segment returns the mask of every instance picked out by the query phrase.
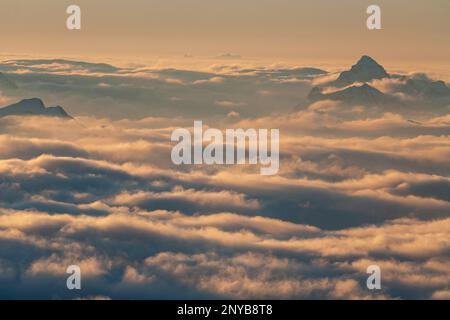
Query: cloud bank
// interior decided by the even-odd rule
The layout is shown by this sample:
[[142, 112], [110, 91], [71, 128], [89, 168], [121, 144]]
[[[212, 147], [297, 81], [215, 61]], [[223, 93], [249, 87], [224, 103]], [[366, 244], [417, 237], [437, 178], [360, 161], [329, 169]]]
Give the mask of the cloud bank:
[[[135, 299], [211, 298], [392, 299], [444, 299], [449, 297], [450, 269], [450, 165], [449, 115], [428, 110], [411, 115], [393, 110], [374, 111], [364, 106], [349, 106], [336, 101], [321, 101], [295, 109], [322, 71], [309, 68], [276, 69], [272, 68], [234, 69], [232, 73], [202, 72], [137, 68], [118, 68], [110, 65], [56, 60], [15, 60], [1, 65], [23, 90], [68, 102], [68, 110], [77, 117], [72, 120], [37, 117], [7, 117], [0, 120], [0, 298], [81, 299], [93, 297]], [[280, 170], [277, 176], [260, 177], [258, 168], [250, 166], [174, 166], [170, 160], [172, 129], [191, 126], [196, 115], [183, 116], [178, 107], [184, 106], [189, 111], [189, 101], [198, 107], [207, 124], [221, 128], [280, 128]], [[74, 263], [82, 269], [82, 292], [67, 291], [65, 269]], [[378, 264], [382, 271], [382, 290], [375, 292], [366, 289], [366, 267]], [[284, 97], [277, 112], [268, 108], [280, 96]], [[173, 117], [158, 112], [158, 103], [168, 113], [179, 114]], [[100, 116], [110, 105], [111, 117]], [[380, 84], [388, 89], [396, 84]], [[124, 110], [133, 116], [123, 117]], [[259, 99], [265, 100], [257, 109]]]

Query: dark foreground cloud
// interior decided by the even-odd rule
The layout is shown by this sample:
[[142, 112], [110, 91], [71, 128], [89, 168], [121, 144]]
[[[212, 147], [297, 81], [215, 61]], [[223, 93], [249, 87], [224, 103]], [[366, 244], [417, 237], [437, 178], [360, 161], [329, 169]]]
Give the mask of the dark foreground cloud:
[[[0, 240], [2, 247], [2, 298], [32, 297], [37, 298], [76, 298], [91, 294], [116, 298], [201, 298], [207, 297], [242, 298], [429, 298], [446, 290], [450, 276], [448, 268], [450, 219], [425, 222], [409, 219], [398, 220], [379, 226], [371, 226], [328, 232], [312, 227], [259, 217], [250, 219], [236, 214], [221, 214], [193, 217], [166, 211], [128, 211], [115, 208], [108, 216], [102, 217], [63, 215], [50, 215], [46, 213], [3, 210], [0, 220]], [[365, 269], [372, 264], [378, 264], [383, 269], [383, 291], [373, 294], [365, 288]], [[81, 266], [84, 290], [75, 294], [65, 289], [66, 267], [75, 264]], [[439, 235], [439, 242], [433, 241]]]
[[[447, 163], [441, 159], [448, 151], [448, 141], [444, 136], [331, 138], [324, 136], [284, 136], [279, 176], [262, 177], [252, 167], [178, 168], [169, 163], [171, 128], [189, 124], [177, 119], [147, 119], [139, 121], [114, 121], [85, 118], [83, 127], [75, 121], [26, 117], [2, 119], [3, 127], [0, 166], [0, 248], [1, 298], [143, 298], [329, 298], [333, 299], [442, 298], [448, 294], [449, 274], [450, 231]], [[366, 268], [373, 264], [380, 265], [383, 273], [383, 290], [374, 293], [366, 289]], [[83, 291], [75, 292], [65, 289], [68, 265], [80, 265]], [[378, 160], [371, 164], [374, 153]]]

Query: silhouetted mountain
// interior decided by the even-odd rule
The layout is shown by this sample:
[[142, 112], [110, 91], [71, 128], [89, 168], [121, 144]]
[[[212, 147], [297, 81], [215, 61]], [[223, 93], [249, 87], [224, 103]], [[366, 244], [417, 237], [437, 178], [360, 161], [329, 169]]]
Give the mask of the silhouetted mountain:
[[0, 109], [0, 117], [13, 116], [44, 116], [64, 118], [69, 119], [73, 119], [63, 108], [59, 106], [46, 108], [42, 100], [37, 98], [33, 98], [31, 99], [26, 99], [14, 104], [5, 107]]
[[357, 85], [348, 87], [344, 89], [328, 93], [322, 93], [322, 89], [318, 87], [313, 88], [308, 97], [312, 102], [323, 100], [330, 100], [341, 101], [348, 104], [360, 104], [370, 106], [375, 105], [379, 105], [385, 103], [393, 102], [393, 99], [389, 96], [374, 88], [367, 84]]
[[421, 96], [425, 98], [433, 98], [450, 97], [450, 88], [448, 88], [444, 81], [433, 81], [429, 79], [425, 78], [423, 79], [408, 79], [405, 84], [403, 88], [403, 92], [415, 96]]
[[352, 66], [350, 70], [342, 72], [336, 80], [328, 84], [328, 85], [341, 87], [350, 85], [356, 82], [369, 82], [376, 79], [390, 78], [390, 76], [382, 66], [369, 56], [364, 55], [360, 59], [356, 64]]

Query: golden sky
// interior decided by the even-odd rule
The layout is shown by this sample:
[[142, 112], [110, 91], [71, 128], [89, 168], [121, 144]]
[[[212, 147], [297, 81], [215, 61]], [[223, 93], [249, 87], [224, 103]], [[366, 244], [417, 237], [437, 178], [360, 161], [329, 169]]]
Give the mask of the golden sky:
[[[0, 6], [1, 17], [0, 22], [1, 54], [27, 54], [105, 57], [118, 57], [183, 56], [187, 54], [195, 56], [213, 56], [224, 53], [232, 53], [247, 57], [260, 57], [272, 59], [319, 60], [353, 60], [361, 54], [369, 54], [389, 63], [396, 61], [442, 64], [450, 57], [450, 0], [339, 0], [214, 0], [75, 0], [66, 1], [44, 0], [2, 0]], [[383, 31], [370, 31], [366, 29], [366, 7], [371, 4], [381, 5]], [[82, 10], [82, 31], [67, 31], [65, 24], [67, 16], [65, 10], [69, 4], [78, 4]]]

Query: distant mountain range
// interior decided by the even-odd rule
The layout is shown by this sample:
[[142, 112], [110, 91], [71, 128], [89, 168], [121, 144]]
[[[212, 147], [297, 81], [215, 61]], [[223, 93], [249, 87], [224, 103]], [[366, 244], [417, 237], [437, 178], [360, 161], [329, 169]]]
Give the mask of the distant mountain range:
[[73, 119], [63, 108], [59, 106], [53, 107], [46, 107], [41, 99], [35, 98], [30, 99], [24, 99], [17, 103], [1, 108], [0, 109], [0, 117], [13, 116], [42, 116], [63, 118], [68, 119]]
[[[394, 105], [398, 106], [406, 104], [395, 93], [403, 94], [417, 98], [417, 100], [430, 102], [435, 105], [443, 105], [450, 104], [450, 90], [444, 81], [433, 81], [424, 75], [418, 76], [401, 76], [397, 75], [393, 76], [386, 72], [386, 70], [371, 57], [364, 55], [359, 60], [350, 70], [341, 72], [336, 80], [330, 81], [315, 87], [311, 91], [308, 96], [309, 102], [316, 102], [322, 100], [330, 100], [341, 101], [350, 105], [359, 104], [369, 106], [373, 106]], [[390, 94], [382, 92], [369, 84], [367, 84], [374, 80], [395, 78], [401, 81], [396, 85], [395, 92]]]

